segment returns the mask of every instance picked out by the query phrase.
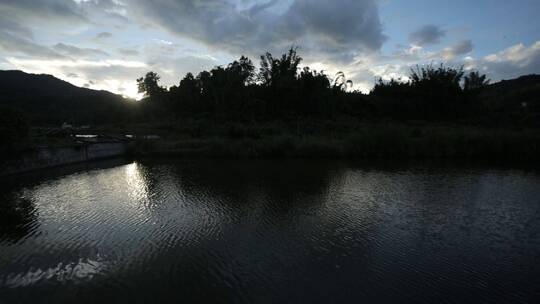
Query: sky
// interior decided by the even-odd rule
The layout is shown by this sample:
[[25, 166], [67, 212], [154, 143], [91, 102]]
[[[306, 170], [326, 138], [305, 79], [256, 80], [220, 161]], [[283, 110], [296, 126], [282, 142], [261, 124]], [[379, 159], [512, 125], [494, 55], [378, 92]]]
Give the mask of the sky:
[[257, 66], [260, 55], [268, 51], [276, 56], [293, 46], [298, 47], [303, 63], [332, 77], [342, 70], [360, 91], [369, 92], [377, 79], [406, 78], [411, 67], [428, 64], [444, 64], [484, 72], [494, 81], [540, 72], [540, 1], [536, 0], [330, 0], [0, 0], [0, 69], [50, 74], [79, 86], [109, 91], [133, 98], [142, 97], [137, 91], [136, 79], [149, 71], [158, 72], [163, 86], [177, 85], [187, 72], [195, 73], [229, 63], [243, 55], [250, 57]]

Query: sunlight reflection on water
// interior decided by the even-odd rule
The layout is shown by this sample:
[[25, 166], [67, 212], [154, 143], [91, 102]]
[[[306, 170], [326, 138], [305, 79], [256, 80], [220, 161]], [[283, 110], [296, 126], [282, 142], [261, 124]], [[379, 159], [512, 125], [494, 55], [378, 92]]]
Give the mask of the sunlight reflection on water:
[[56, 302], [80, 300], [81, 295], [89, 302], [106, 300], [100, 291], [113, 290], [123, 298], [120, 302], [164, 300], [180, 291], [185, 301], [222, 299], [226, 302], [294, 301], [326, 302], [362, 299], [389, 301], [408, 299], [428, 303], [450, 298], [456, 302], [505, 300], [509, 302], [527, 301], [540, 295], [538, 280], [539, 266], [534, 262], [540, 251], [540, 204], [540, 177], [534, 172], [435, 167], [410, 167], [384, 168], [327, 161], [161, 161], [129, 164], [18, 183], [4, 189], [0, 203], [0, 298], [18, 302]]

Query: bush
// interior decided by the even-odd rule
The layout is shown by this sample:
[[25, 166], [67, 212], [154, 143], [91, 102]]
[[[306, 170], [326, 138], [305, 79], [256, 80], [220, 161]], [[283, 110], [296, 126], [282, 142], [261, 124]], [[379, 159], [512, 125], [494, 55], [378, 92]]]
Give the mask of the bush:
[[29, 134], [29, 124], [22, 112], [8, 107], [0, 107], [0, 154], [5, 155], [14, 153], [19, 148], [21, 144], [25, 143]]

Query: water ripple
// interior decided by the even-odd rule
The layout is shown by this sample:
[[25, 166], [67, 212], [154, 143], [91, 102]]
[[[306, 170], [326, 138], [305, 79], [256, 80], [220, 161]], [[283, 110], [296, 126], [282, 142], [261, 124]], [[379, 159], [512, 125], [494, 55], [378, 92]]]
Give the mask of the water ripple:
[[308, 161], [163, 161], [136, 163], [60, 176], [38, 181], [18, 182], [4, 189], [0, 197], [0, 301], [17, 302], [102, 302], [115, 293], [117, 302], [166, 302], [172, 298], [193, 302], [251, 303], [256, 302], [401, 302], [428, 303], [529, 302], [540, 297], [540, 267], [537, 261], [540, 250], [540, 176], [535, 173], [512, 170], [453, 169], [432, 167], [388, 168], [382, 169], [335, 162]]

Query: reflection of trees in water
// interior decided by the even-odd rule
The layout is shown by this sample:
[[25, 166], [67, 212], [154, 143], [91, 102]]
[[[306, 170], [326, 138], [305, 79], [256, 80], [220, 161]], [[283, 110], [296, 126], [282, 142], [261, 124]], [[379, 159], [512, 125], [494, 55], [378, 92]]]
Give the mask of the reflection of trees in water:
[[0, 198], [0, 243], [6, 241], [15, 243], [32, 233], [38, 223], [37, 218], [37, 213], [34, 204], [26, 198], [16, 196], [11, 194], [9, 195], [2, 195]]
[[[176, 162], [167, 161], [161, 164], [143, 163], [153, 201], [162, 205], [151, 210], [157, 220], [164, 219], [161, 223], [166, 231], [174, 232], [177, 243], [162, 250], [157, 258], [165, 266], [172, 260], [183, 260], [171, 274], [175, 279], [184, 282], [180, 286], [190, 286], [190, 294], [197, 293], [200, 286], [214, 286], [231, 273], [244, 273], [244, 277], [237, 277], [235, 282], [242, 290], [254, 290], [260, 282], [259, 274], [272, 272], [292, 278], [277, 285], [278, 290], [306, 274], [299, 270], [295, 275], [279, 270], [282, 260], [300, 270], [316, 269], [321, 260], [314, 260], [311, 250], [304, 250], [325, 242], [317, 236], [321, 230], [320, 222], [325, 220], [319, 211], [323, 209], [336, 188], [340, 189], [345, 170], [336, 162], [293, 160], [206, 160], [196, 161], [191, 160]], [[214, 290], [226, 299], [234, 296], [228, 289]], [[180, 196], [176, 201], [175, 192]], [[170, 223], [176, 227], [169, 228]], [[199, 294], [204, 298], [205, 292]]]
[[333, 163], [329, 163], [313, 161], [285, 161], [281, 160], [253, 161], [230, 160], [222, 161], [213, 160], [182, 165], [175, 167], [179, 185], [187, 195], [198, 197], [202, 194], [211, 197], [217, 201], [226, 202], [231, 208], [235, 204], [250, 205], [262, 203], [272, 203], [271, 209], [276, 212], [286, 212], [306, 204], [313, 206], [324, 202], [332, 183], [338, 180], [342, 170]]

